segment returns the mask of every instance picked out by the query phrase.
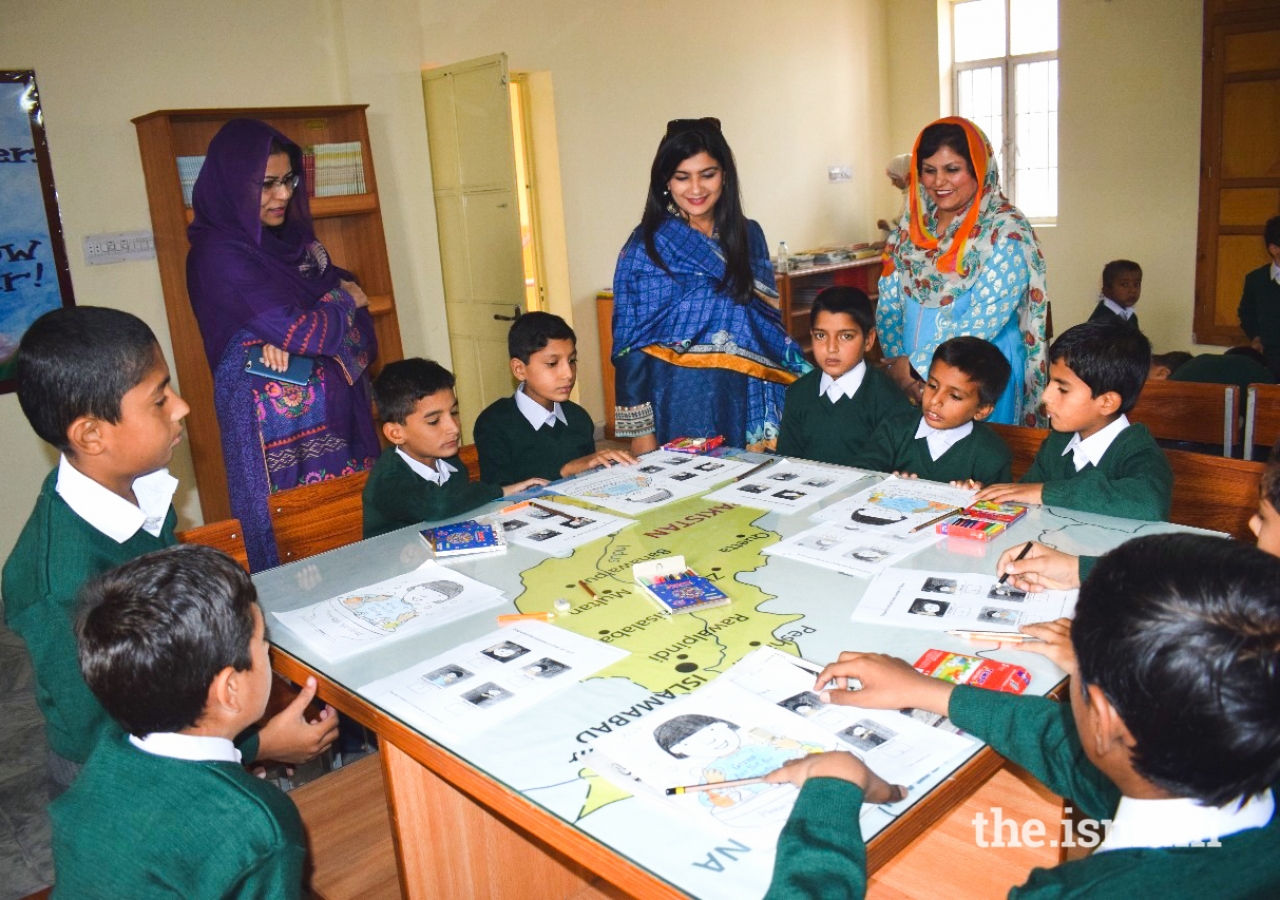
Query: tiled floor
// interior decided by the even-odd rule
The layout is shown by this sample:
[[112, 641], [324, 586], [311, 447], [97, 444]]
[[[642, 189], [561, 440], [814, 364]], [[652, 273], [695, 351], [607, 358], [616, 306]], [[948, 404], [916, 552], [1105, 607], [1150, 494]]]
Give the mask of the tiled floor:
[[35, 892], [51, 883], [53, 873], [45, 780], [46, 756], [43, 720], [35, 701], [31, 665], [25, 647], [17, 637], [0, 624], [0, 900], [17, 900]]

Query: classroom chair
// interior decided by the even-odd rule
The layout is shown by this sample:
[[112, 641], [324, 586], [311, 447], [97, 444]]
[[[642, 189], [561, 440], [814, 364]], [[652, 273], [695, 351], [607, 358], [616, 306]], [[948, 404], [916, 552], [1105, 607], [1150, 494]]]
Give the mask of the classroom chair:
[[1171, 522], [1227, 533], [1236, 539], [1253, 543], [1254, 537], [1248, 523], [1258, 508], [1259, 482], [1266, 467], [1264, 463], [1226, 458], [1184, 451], [1166, 449], [1165, 453], [1174, 475]]
[[1012, 466], [1012, 476], [1015, 481], [1028, 471], [1042, 442], [1051, 433], [1046, 429], [992, 423], [990, 426], [1008, 446], [1013, 455]]
[[466, 467], [470, 481], [480, 481], [480, 474], [477, 445], [475, 443], [460, 446], [458, 452], [460, 459]]
[[281, 564], [302, 559], [361, 540], [363, 536], [362, 492], [369, 475], [368, 470], [279, 492], [269, 498], [271, 519]]
[[1135, 406], [1127, 414], [1130, 421], [1144, 424], [1156, 439], [1217, 446], [1222, 445], [1222, 456], [1233, 457], [1239, 421], [1240, 402], [1238, 387], [1218, 384], [1168, 381], [1147, 381]]
[[1255, 445], [1270, 447], [1280, 438], [1280, 385], [1259, 383], [1248, 385], [1243, 443], [1244, 447], [1244, 459], [1253, 460]]
[[248, 572], [249, 568], [247, 553], [240, 520], [232, 518], [176, 532], [176, 538], [181, 543], [192, 543], [212, 547], [229, 555]]

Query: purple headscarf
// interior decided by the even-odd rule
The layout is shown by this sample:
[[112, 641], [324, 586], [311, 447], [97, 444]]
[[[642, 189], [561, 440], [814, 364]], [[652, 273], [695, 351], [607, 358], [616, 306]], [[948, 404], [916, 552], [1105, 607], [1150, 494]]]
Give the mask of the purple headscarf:
[[[187, 230], [191, 248], [187, 261], [188, 292], [200, 327], [211, 369], [215, 369], [230, 339], [257, 316], [286, 306], [307, 310], [343, 279], [355, 280], [353, 275], [331, 264], [313, 232], [300, 147], [261, 120], [235, 119], [227, 122], [212, 140], [193, 192], [194, 220]], [[273, 139], [285, 148], [300, 180], [290, 200], [284, 224], [276, 229], [264, 227], [261, 221], [261, 188]]]

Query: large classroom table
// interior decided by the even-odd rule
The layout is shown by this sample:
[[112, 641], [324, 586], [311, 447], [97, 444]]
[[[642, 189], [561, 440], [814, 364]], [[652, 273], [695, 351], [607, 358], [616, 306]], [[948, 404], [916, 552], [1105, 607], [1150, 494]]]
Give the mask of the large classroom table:
[[[973, 653], [976, 646], [934, 631], [852, 623], [849, 617], [870, 581], [759, 552], [763, 547], [811, 526], [812, 507], [786, 516], [696, 496], [651, 510], [633, 525], [558, 559], [515, 544], [503, 555], [449, 561], [449, 567], [505, 591], [505, 605], [334, 663], [326, 661], [270, 616], [274, 669], [297, 683], [315, 674], [321, 697], [378, 734], [402, 883], [408, 897], [568, 898], [599, 877], [626, 897], [760, 898], [766, 890], [773, 857], [772, 843], [703, 833], [694, 820], [624, 794], [593, 772], [584, 758], [594, 742], [709, 682], [757, 646], [772, 646], [822, 664], [846, 650], [875, 650], [913, 661], [931, 647]], [[629, 651], [631, 656], [519, 715], [464, 741], [416, 730], [360, 695], [359, 687], [496, 630], [495, 614], [551, 610], [557, 597], [571, 600], [572, 612], [557, 615], [553, 623]], [[261, 602], [267, 612], [295, 609], [410, 571], [432, 557], [416, 528], [408, 528], [255, 575]], [[1002, 550], [1034, 538], [1074, 553], [1101, 553], [1137, 534], [1184, 529], [1053, 508], [1037, 508], [990, 544], [949, 537], [903, 563], [912, 569], [990, 573]], [[913, 786], [909, 807], [864, 815], [872, 871], [984, 783], [1003, 763], [992, 750], [982, 745]], [[632, 584], [631, 562], [663, 549], [682, 554], [702, 574], [716, 573], [734, 602], [728, 607], [651, 622], [655, 607]], [[1045, 694], [1060, 686], [1064, 673], [1039, 655], [1002, 651], [992, 656], [1024, 666], [1032, 674], [1030, 693]], [[868, 476], [824, 502], [830, 503], [873, 484], [880, 476]], [[578, 585], [587, 579], [595, 599]]]

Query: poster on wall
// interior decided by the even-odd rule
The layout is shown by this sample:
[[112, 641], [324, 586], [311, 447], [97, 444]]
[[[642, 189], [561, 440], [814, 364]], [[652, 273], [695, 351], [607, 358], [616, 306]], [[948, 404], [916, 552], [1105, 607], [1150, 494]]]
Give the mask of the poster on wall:
[[51, 166], [34, 71], [0, 71], [0, 393], [15, 390], [14, 367], [17, 345], [30, 324], [46, 311], [74, 303]]

